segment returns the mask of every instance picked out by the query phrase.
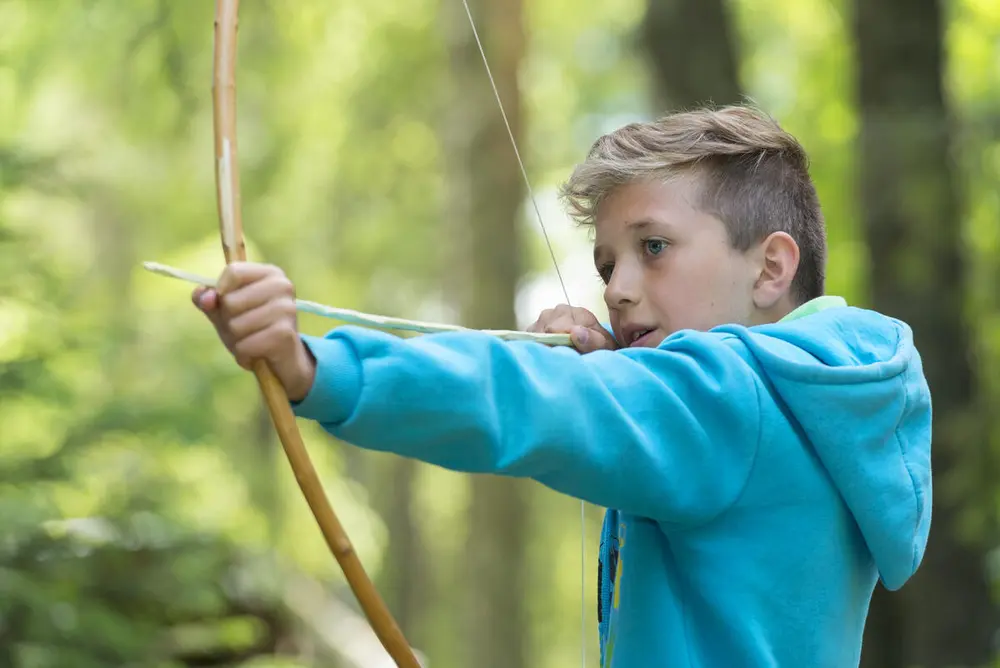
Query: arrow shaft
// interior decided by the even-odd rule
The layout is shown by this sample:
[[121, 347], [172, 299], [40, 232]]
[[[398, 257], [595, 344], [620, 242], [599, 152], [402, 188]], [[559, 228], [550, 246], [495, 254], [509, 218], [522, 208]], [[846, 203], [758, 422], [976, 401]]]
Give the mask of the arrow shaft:
[[[426, 334], [465, 331], [475, 331], [458, 325], [426, 322], [365, 313], [351, 309], [329, 306], [315, 302], [300, 299], [296, 299], [296, 307], [298, 311], [357, 325], [397, 331], [405, 331]], [[562, 333], [541, 333], [510, 330], [475, 330], [506, 340], [532, 341], [553, 346], [572, 346], [570, 335]], [[216, 287], [217, 280], [154, 262], [143, 262], [144, 268], [153, 273], [198, 285], [209, 287]]]

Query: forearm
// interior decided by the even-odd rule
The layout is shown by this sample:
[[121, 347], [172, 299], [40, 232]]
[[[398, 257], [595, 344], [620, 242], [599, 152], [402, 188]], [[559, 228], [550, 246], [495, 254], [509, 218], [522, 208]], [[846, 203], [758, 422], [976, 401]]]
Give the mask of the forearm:
[[396, 453], [454, 470], [534, 478], [558, 491], [602, 505], [652, 516], [694, 516], [722, 503], [743, 482], [756, 448], [757, 420], [744, 410], [750, 395], [756, 408], [756, 389], [742, 362], [706, 354], [696, 343], [685, 352], [643, 351], [580, 355], [569, 349], [500, 341], [475, 333], [445, 334], [404, 340], [372, 331], [343, 328], [322, 339], [304, 337], [318, 361], [315, 386], [295, 412], [317, 421], [338, 438], [363, 448]]

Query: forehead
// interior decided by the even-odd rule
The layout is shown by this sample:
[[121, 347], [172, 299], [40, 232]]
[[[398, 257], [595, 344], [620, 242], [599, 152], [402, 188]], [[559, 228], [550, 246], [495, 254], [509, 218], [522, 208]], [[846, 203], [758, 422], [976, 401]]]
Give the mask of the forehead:
[[703, 225], [704, 214], [696, 208], [698, 190], [696, 181], [691, 176], [679, 176], [668, 180], [648, 181], [625, 184], [614, 189], [601, 203], [596, 212], [595, 221], [595, 241], [600, 244], [602, 239], [608, 239], [638, 230], [653, 228], [681, 230], [686, 227]]

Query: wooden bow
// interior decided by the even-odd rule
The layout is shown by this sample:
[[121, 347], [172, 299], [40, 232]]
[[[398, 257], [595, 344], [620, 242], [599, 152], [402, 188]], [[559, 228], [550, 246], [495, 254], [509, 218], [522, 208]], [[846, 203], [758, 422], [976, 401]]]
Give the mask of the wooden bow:
[[[328, 546], [342, 569], [347, 581], [378, 638], [396, 664], [402, 668], [420, 668], [420, 664], [391, 614], [369, 578], [331, 505], [305, 447], [285, 390], [266, 363], [258, 360], [253, 369], [273, 422], [296, 479]], [[242, 228], [236, 130], [236, 90], [235, 81], [239, 0], [216, 0], [214, 31], [213, 111], [216, 167], [216, 189], [222, 246], [227, 263], [246, 260], [246, 250]]]

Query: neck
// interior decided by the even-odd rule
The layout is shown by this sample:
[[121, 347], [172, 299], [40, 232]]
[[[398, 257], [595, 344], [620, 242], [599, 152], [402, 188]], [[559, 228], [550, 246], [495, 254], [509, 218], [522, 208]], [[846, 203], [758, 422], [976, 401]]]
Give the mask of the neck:
[[800, 304], [792, 301], [788, 295], [785, 295], [771, 306], [764, 309], [756, 308], [751, 318], [751, 326], [777, 323], [797, 308]]

